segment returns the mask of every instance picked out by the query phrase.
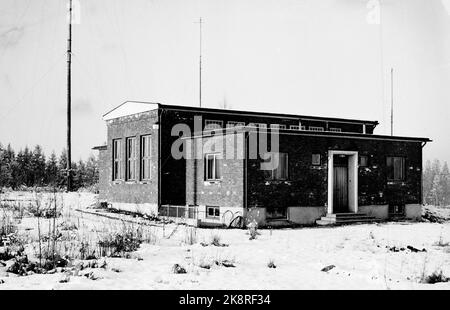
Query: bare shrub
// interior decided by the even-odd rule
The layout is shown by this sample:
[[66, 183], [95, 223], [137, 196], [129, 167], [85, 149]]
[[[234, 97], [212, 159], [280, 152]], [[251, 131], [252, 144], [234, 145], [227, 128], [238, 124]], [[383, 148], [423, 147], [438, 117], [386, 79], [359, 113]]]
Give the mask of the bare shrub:
[[253, 221], [247, 225], [248, 229], [248, 232], [250, 236], [249, 240], [253, 240], [256, 239], [259, 234], [259, 232], [257, 230], [257, 225], [256, 221]]
[[449, 282], [450, 280], [450, 278], [445, 276], [444, 275], [442, 270], [437, 271], [437, 270], [431, 274], [422, 278], [421, 281], [421, 283], [432, 284], [443, 282]]
[[172, 272], [176, 274], [185, 274], [187, 273], [186, 269], [178, 264], [174, 264], [172, 268]]
[[16, 232], [17, 230], [17, 225], [16, 225], [13, 217], [13, 213], [11, 211], [3, 210], [0, 220], [0, 239], [1, 237], [0, 242], [2, 242], [4, 238]]
[[442, 233], [441, 233], [438, 241], [433, 244], [433, 245], [441, 247], [446, 247], [450, 245], [450, 242], [444, 242], [442, 235]]
[[211, 238], [211, 244], [216, 245], [216, 244], [220, 244], [221, 236], [216, 233], [212, 235]]
[[145, 229], [144, 225], [136, 225], [132, 224], [130, 225], [123, 222], [122, 228], [120, 231], [108, 232], [102, 236], [98, 242], [99, 248], [99, 252], [100, 256], [116, 256], [121, 257], [125, 256], [125, 253], [136, 251], [143, 242], [152, 243], [156, 242], [156, 235], [151, 231]]
[[19, 256], [15, 258], [14, 262], [7, 270], [7, 272], [10, 272], [15, 274], [24, 276], [29, 274], [38, 271], [38, 267], [36, 263], [29, 261], [27, 255], [22, 255], [24, 256]]
[[267, 265], [269, 269], [270, 268], [276, 268], [277, 266], [275, 264], [273, 259], [270, 259]]

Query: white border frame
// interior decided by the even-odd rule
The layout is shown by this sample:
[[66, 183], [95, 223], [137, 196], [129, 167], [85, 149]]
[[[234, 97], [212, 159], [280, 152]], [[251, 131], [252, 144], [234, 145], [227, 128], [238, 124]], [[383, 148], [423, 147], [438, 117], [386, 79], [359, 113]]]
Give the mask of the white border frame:
[[[349, 211], [356, 213], [358, 212], [358, 151], [350, 151], [330, 150], [328, 153], [328, 203], [327, 212], [332, 215], [333, 211], [333, 200], [334, 188], [333, 184], [334, 180], [334, 155], [349, 155], [348, 161], [348, 165], [349, 179], [348, 178], [350, 192], [348, 202], [349, 200]], [[352, 182], [353, 180], [353, 184], [349, 184]]]

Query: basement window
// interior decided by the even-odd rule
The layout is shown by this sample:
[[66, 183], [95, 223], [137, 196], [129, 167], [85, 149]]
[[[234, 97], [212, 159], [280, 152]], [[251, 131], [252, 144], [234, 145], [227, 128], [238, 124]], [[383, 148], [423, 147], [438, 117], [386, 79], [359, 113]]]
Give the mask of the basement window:
[[321, 165], [321, 155], [319, 154], [312, 154], [312, 165], [317, 165], [315, 166]]
[[389, 156], [386, 161], [387, 167], [387, 176], [388, 180], [395, 181], [403, 181], [405, 178], [405, 158], [403, 157]]
[[219, 218], [220, 216], [220, 208], [217, 206], [207, 206], [206, 209], [206, 214], [207, 218]]
[[216, 181], [221, 179], [221, 161], [220, 154], [216, 153], [217, 154], [206, 154], [205, 157], [205, 180], [208, 181]]
[[122, 140], [120, 139], [114, 139], [112, 144], [113, 162], [113, 175], [112, 177], [113, 181], [122, 179], [122, 151], [121, 144]]
[[149, 135], [143, 135], [142, 137], [141, 135], [140, 154], [141, 163], [140, 172], [140, 176], [141, 180], [145, 181], [146, 180], [150, 180], [151, 176], [151, 136]]
[[136, 139], [135, 137], [131, 137], [126, 139], [126, 179], [129, 180], [136, 180]]
[[265, 154], [264, 159], [263, 158], [264, 163], [273, 163], [273, 169], [263, 169], [266, 180], [288, 180], [288, 153], [282, 153], [270, 152]]

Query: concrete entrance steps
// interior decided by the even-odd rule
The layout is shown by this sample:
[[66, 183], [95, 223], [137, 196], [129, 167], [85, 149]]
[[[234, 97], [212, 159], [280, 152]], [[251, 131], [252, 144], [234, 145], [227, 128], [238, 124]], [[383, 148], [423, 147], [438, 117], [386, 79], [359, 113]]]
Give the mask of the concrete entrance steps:
[[379, 220], [374, 217], [368, 215], [364, 213], [334, 213], [332, 214], [328, 214], [324, 217], [321, 217], [321, 219], [316, 221], [316, 224], [321, 226], [328, 225], [352, 224], [355, 223], [366, 223], [375, 222]]

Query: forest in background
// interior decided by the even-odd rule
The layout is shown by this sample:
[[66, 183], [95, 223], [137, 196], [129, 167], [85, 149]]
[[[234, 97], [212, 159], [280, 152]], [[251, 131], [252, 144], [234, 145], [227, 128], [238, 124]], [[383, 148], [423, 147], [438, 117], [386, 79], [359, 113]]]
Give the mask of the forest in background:
[[450, 206], [450, 175], [448, 165], [446, 161], [442, 162], [436, 158], [432, 161], [428, 160], [425, 163], [423, 173], [423, 191], [424, 203], [427, 204], [441, 206]]
[[[0, 189], [4, 187], [10, 188], [14, 190], [26, 187], [47, 187], [59, 189], [65, 189], [67, 182], [66, 174], [67, 170], [67, 153], [64, 149], [58, 158], [54, 151], [47, 157], [42, 150], [41, 145], [36, 145], [32, 150], [27, 147], [16, 152], [9, 144], [5, 147], [0, 142]], [[98, 165], [96, 157], [92, 155], [85, 161], [80, 159], [78, 162], [72, 162], [73, 189], [88, 188], [95, 191], [98, 180]]]

